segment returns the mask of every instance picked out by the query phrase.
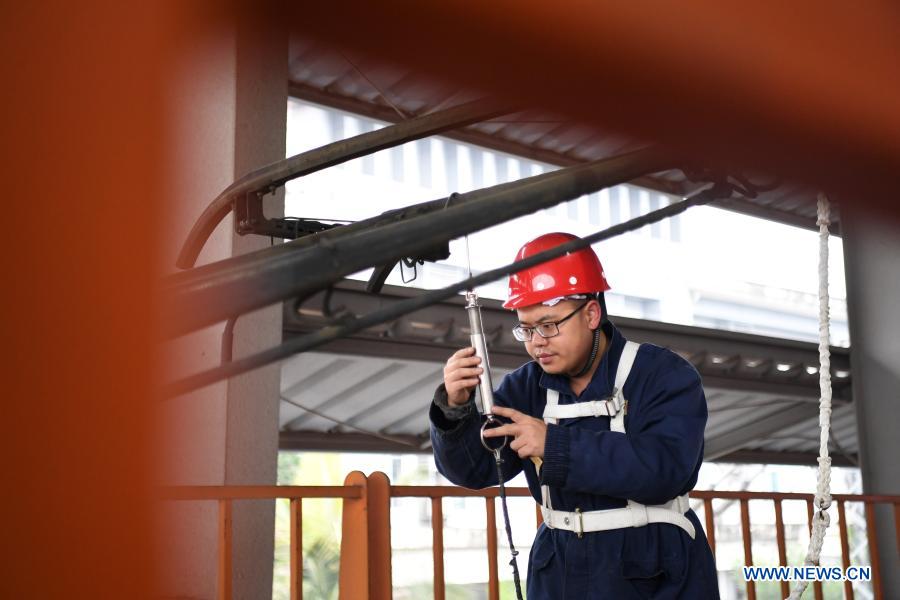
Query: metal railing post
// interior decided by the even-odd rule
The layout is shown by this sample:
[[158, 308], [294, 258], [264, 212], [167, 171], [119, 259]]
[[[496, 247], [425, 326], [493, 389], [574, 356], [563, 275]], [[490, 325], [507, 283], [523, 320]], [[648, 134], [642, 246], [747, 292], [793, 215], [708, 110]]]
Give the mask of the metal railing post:
[[711, 498], [704, 498], [704, 514], [706, 526], [706, 531], [708, 543], [715, 562], [716, 550], [716, 545], [715, 528], [713, 507]]
[[893, 511], [895, 528], [896, 544], [899, 552], [900, 550], [900, 503], [894, 501], [893, 506]]
[[883, 600], [883, 592], [881, 587], [880, 564], [880, 560], [877, 536], [877, 530], [875, 524], [874, 502], [864, 501], [867, 529], [867, 534], [871, 566], [872, 570], [872, 583], [875, 600]]
[[[753, 566], [752, 549], [752, 541], [749, 516], [749, 500], [743, 497], [740, 501], [741, 524], [745, 563], [746, 566]], [[756, 596], [755, 582], [751, 580], [746, 581], [747, 596], [748, 600], [755, 600]]]
[[[811, 536], [813, 529], [814, 507], [812, 498], [807, 498], [806, 502], [807, 508], [808, 525], [810, 534]], [[823, 589], [820, 581], [816, 581], [813, 583], [814, 595], [816, 600], [823, 600]]]
[[434, 600], [445, 600], [444, 561], [443, 534], [443, 522], [442, 497], [433, 497], [431, 500], [432, 511], [433, 555], [433, 578]]
[[[846, 519], [845, 502], [842, 500], [838, 500], [839, 532], [840, 536], [842, 560], [842, 565], [845, 570], [850, 566], [850, 558], [848, 534], [848, 524]], [[844, 596], [845, 600], [854, 600], [854, 594], [851, 582], [848, 580], [844, 582]]]
[[219, 499], [218, 504], [218, 551], [219, 555], [218, 566], [218, 600], [231, 600], [232, 596], [232, 499]]
[[488, 596], [489, 600], [499, 600], [498, 554], [498, 546], [494, 497], [486, 497], [486, 523], [487, 547], [489, 568], [488, 577]]
[[391, 534], [390, 511], [390, 481], [386, 474], [379, 472], [374, 472], [367, 478], [368, 548], [369, 570], [369, 600], [392, 600]]
[[343, 504], [341, 546], [339, 578], [339, 600], [364, 600], [369, 598], [369, 538], [367, 509], [368, 499], [368, 482], [366, 476], [358, 471], [353, 471], [344, 479], [344, 485], [360, 487], [362, 492], [359, 498], [345, 498]]
[[302, 600], [303, 596], [303, 569], [302, 546], [302, 498], [292, 498], [290, 501], [290, 596], [291, 600]]
[[[779, 557], [779, 566], [787, 566], [785, 533], [782, 509], [782, 500], [777, 498], [772, 501], [774, 502], [776, 525], [776, 539]], [[787, 598], [790, 593], [790, 584], [786, 581], [781, 581], [780, 585], [782, 597]]]

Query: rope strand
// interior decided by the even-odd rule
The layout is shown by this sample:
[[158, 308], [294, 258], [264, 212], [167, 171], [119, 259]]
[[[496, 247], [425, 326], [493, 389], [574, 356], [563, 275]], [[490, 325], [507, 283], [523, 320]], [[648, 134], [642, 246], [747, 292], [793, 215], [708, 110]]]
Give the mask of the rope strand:
[[[820, 247], [819, 256], [819, 324], [820, 390], [821, 394], [819, 407], [820, 445], [818, 461], [818, 476], [814, 502], [816, 510], [813, 520], [809, 546], [805, 559], [805, 565], [818, 566], [826, 530], [830, 523], [830, 516], [827, 512], [832, 500], [830, 491], [831, 463], [828, 447], [832, 407], [832, 396], [830, 364], [828, 268], [828, 246], [830, 217], [830, 208], [828, 198], [821, 192], [818, 197], [818, 219]], [[795, 586], [787, 600], [799, 600], [808, 586], [808, 582], [800, 581]]]

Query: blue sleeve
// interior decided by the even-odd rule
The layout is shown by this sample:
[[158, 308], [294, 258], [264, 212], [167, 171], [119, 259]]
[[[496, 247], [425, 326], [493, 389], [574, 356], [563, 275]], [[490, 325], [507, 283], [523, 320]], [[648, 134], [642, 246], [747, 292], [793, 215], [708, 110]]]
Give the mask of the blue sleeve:
[[[494, 455], [481, 445], [480, 429], [483, 421], [481, 416], [471, 403], [472, 410], [468, 411], [463, 418], [457, 421], [448, 420], [438, 406], [432, 401], [429, 414], [431, 423], [430, 432], [435, 461], [438, 471], [454, 484], [471, 489], [479, 489], [499, 484]], [[522, 469], [521, 459], [516, 454], [505, 447], [502, 453], [502, 470], [504, 481], [508, 481], [517, 475]], [[503, 390], [507, 377], [494, 395], [496, 404], [506, 406]], [[436, 392], [436, 396], [446, 392], [441, 384]]]
[[646, 504], [660, 504], [689, 491], [696, 482], [698, 465], [702, 459], [707, 407], [699, 375], [688, 362], [678, 362], [671, 368], [661, 369], [634, 385], [627, 385], [632, 394], [640, 393], [640, 403], [630, 402], [625, 433], [609, 431], [595, 431], [576, 426], [548, 425], [543, 469], [541, 475], [544, 484], [576, 491], [633, 500]]

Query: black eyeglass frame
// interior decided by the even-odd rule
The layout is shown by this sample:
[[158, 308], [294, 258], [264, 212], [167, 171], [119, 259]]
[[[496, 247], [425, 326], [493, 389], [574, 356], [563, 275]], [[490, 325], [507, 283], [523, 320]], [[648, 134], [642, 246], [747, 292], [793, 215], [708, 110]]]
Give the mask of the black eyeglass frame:
[[[579, 306], [567, 315], [558, 321], [552, 321], [540, 323], [534, 326], [530, 327], [518, 325], [512, 328], [512, 332], [516, 340], [523, 342], [531, 341], [535, 332], [543, 338], [546, 339], [558, 336], [560, 333], [559, 326], [573, 316], [579, 311], [590, 303], [590, 299]], [[550, 325], [554, 326], [555, 332], [548, 334], [542, 333], [539, 329]]]

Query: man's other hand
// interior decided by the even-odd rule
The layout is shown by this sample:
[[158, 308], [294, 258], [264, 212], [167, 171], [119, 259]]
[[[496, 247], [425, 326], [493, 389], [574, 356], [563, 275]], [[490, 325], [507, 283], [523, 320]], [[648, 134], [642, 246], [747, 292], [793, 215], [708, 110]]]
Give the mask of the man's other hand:
[[481, 361], [480, 357], [475, 356], [475, 348], [467, 347], [456, 352], [449, 358], [443, 370], [444, 382], [447, 393], [448, 402], [450, 406], [460, 406], [467, 403], [473, 389], [478, 385], [479, 377], [483, 370], [479, 365]]

